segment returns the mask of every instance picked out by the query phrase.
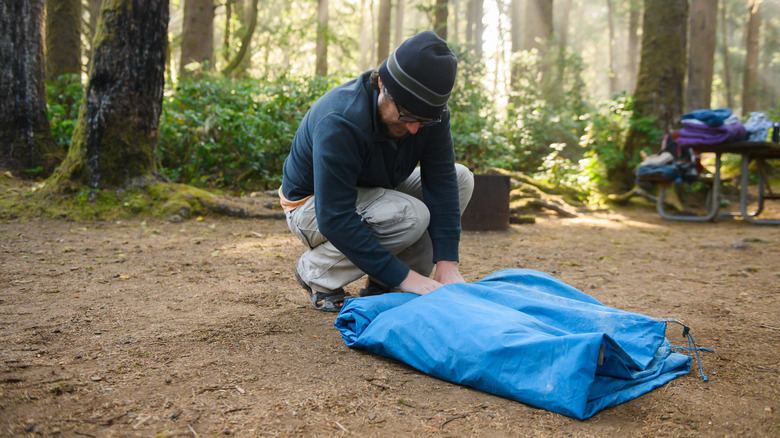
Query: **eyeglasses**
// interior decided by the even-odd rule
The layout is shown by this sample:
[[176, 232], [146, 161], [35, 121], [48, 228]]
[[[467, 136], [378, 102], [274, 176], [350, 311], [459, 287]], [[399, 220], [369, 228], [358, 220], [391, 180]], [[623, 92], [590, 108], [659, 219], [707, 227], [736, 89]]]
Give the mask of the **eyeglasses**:
[[422, 119], [412, 116], [403, 113], [401, 109], [388, 92], [386, 88], [387, 87], [383, 87], [383, 92], [388, 99], [394, 104], [397, 110], [398, 114], [398, 120], [405, 123], [419, 123], [420, 127], [424, 127], [431, 126], [435, 125], [441, 122], [442, 118], [441, 116], [435, 119]]

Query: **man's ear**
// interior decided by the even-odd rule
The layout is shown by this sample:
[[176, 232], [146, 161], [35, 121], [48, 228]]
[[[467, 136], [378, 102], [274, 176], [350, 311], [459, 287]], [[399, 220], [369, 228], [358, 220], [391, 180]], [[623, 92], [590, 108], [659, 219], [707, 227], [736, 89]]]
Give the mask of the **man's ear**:
[[380, 92], [383, 87], [383, 83], [381, 79], [381, 77], [377, 77], [378, 81], [378, 85], [380, 90]]

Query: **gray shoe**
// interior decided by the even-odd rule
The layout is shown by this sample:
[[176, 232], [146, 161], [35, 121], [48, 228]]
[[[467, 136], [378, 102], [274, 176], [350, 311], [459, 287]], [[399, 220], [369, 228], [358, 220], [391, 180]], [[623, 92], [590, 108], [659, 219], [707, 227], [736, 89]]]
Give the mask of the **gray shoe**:
[[341, 308], [346, 300], [347, 300], [353, 297], [342, 288], [333, 291], [321, 292], [313, 290], [301, 277], [296, 267], [294, 270], [295, 276], [300, 285], [306, 290], [310, 298], [311, 303], [315, 309], [328, 312], [340, 312]]

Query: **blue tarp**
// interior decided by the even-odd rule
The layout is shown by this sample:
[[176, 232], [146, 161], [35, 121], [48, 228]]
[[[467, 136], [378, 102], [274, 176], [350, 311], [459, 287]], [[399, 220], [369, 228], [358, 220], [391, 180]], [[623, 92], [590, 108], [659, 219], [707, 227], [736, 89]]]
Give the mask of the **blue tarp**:
[[688, 356], [671, 352], [671, 346], [665, 337], [666, 322], [640, 314], [613, 309], [549, 275], [533, 270], [507, 269], [492, 274], [475, 283], [451, 284], [423, 296], [406, 293], [393, 293], [349, 300], [343, 307], [335, 322], [347, 346], [362, 349], [404, 362], [429, 375], [580, 419], [588, 418], [603, 409], [632, 399], [689, 372], [691, 360]]

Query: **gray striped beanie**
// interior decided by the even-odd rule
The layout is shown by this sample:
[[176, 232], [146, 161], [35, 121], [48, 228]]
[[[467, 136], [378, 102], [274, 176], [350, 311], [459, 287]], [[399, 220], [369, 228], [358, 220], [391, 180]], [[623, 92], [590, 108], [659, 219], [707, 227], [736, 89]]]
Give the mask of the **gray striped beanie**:
[[424, 31], [404, 41], [382, 64], [379, 69], [379, 76], [395, 102], [415, 116], [435, 119], [439, 117], [444, 109], [453, 87], [457, 70], [457, 59], [444, 40], [431, 31]]

